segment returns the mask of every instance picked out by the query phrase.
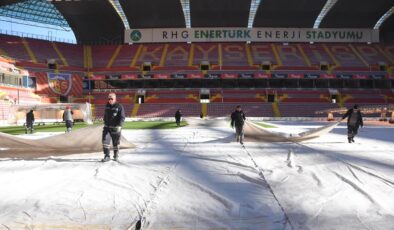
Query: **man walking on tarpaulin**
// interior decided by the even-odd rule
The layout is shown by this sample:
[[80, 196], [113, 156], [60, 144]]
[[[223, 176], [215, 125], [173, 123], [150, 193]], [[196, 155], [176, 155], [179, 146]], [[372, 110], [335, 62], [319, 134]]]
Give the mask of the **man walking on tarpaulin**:
[[33, 110], [30, 110], [26, 115], [25, 134], [26, 133], [27, 135], [28, 131], [33, 134], [34, 126], [33, 128], [35, 119], [34, 115]]
[[241, 143], [242, 144], [243, 144], [243, 140], [244, 134], [243, 128], [245, 121], [246, 118], [244, 113], [242, 110], [240, 105], [239, 104], [236, 108], [236, 109], [231, 115], [231, 126], [233, 129], [235, 125], [236, 133], [236, 141]]
[[175, 114], [175, 118], [177, 127], [180, 127], [180, 125], [182, 114], [180, 110], [181, 109], [178, 109]]
[[359, 105], [354, 105], [353, 108], [349, 109], [343, 116], [342, 119], [348, 118], [347, 122], [348, 136], [348, 142], [350, 143], [355, 142], [354, 139], [358, 132], [358, 130], [360, 126], [363, 127], [363, 122], [362, 115], [358, 106]]
[[119, 147], [122, 127], [125, 120], [125, 114], [123, 106], [116, 101], [116, 94], [111, 92], [108, 96], [108, 102], [105, 107], [104, 120], [104, 126], [102, 136], [102, 140], [104, 155], [104, 159], [101, 161], [105, 162], [110, 160], [110, 143], [112, 138], [113, 149], [114, 151], [114, 160], [117, 161], [119, 156]]

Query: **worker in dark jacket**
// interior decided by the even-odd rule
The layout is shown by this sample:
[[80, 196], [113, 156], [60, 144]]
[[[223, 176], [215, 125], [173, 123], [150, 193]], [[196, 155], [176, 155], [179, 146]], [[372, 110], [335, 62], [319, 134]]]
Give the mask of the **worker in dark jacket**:
[[30, 110], [26, 115], [25, 134], [26, 133], [27, 135], [28, 131], [33, 134], [34, 127], [34, 123], [35, 119], [34, 115], [33, 110]]
[[104, 126], [102, 136], [102, 140], [104, 155], [104, 159], [101, 161], [105, 162], [110, 160], [110, 143], [112, 138], [113, 149], [114, 151], [114, 160], [117, 161], [119, 156], [119, 147], [121, 134], [121, 130], [125, 120], [125, 114], [123, 106], [116, 101], [116, 94], [111, 92], [108, 96], [108, 102], [105, 107], [104, 118]]
[[182, 114], [180, 109], [178, 109], [175, 114], [175, 118], [177, 126], [179, 127], [180, 125]]
[[240, 105], [239, 104], [236, 108], [236, 109], [231, 115], [231, 127], [234, 128], [235, 126], [236, 134], [236, 141], [241, 143], [242, 145], [243, 143], [243, 138], [244, 134], [243, 129], [246, 118], [244, 113], [242, 110]]
[[343, 115], [342, 119], [348, 118], [347, 120], [348, 138], [348, 142], [350, 143], [354, 142], [354, 138], [357, 134], [360, 126], [363, 127], [363, 122], [362, 115], [359, 108], [357, 104], [356, 104]]

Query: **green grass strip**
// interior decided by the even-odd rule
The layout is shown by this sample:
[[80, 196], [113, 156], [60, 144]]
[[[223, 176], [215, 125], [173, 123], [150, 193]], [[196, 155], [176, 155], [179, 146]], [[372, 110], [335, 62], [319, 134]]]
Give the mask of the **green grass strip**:
[[[173, 121], [135, 121], [133, 122], [125, 122], [124, 126], [122, 127], [125, 129], [172, 129], [177, 128], [176, 123]], [[180, 125], [180, 127], [183, 127], [188, 125], [186, 121], [182, 121]]]
[[277, 128], [277, 127], [271, 124], [262, 122], [253, 122], [256, 124], [264, 128]]
[[[133, 121], [129, 122], [125, 122], [123, 128], [124, 129], [172, 129], [177, 128], [176, 123], [172, 121]], [[51, 123], [43, 125], [34, 125], [34, 132], [65, 132], [66, 128], [64, 123], [57, 124]], [[0, 132], [14, 135], [25, 134], [25, 128], [22, 126], [8, 126], [6, 127], [0, 127]], [[84, 123], [75, 123], [72, 130], [76, 130], [88, 126]], [[183, 127], [188, 125], [186, 121], [182, 121], [180, 125]], [[95, 125], [99, 125], [103, 123], [95, 123]]]

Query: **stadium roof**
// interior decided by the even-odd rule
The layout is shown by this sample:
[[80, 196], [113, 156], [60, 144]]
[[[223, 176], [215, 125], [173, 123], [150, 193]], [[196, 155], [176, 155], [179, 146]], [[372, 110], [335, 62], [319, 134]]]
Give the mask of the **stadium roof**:
[[[380, 26], [381, 41], [394, 42], [394, 18], [393, 14], [383, 17], [394, 5], [392, 0], [275, 0], [147, 0], [48, 0], [60, 13], [74, 32], [78, 42], [83, 44], [90, 43], [122, 42], [124, 30], [128, 25], [132, 28], [172, 28], [199, 27], [272, 27], [301, 28], [310, 28], [314, 27], [325, 28], [374, 28], [382, 17], [385, 19]], [[37, 1], [48, 2], [46, 0], [1, 0], [0, 5], [0, 10], [22, 2]]]
[[2, 6], [0, 9], [0, 15], [9, 18], [13, 18], [21, 20], [34, 22], [43, 24], [65, 28], [70, 28], [67, 22], [62, 15], [50, 2], [40, 0], [18, 1], [20, 2], [6, 0], [5, 2], [1, 2]]
[[52, 1], [52, 3], [63, 15], [68, 22], [74, 33], [78, 43], [86, 44], [89, 43], [109, 43], [120, 42], [122, 41], [125, 27], [120, 17], [110, 1], [106, 0], [82, 0], [78, 1]]

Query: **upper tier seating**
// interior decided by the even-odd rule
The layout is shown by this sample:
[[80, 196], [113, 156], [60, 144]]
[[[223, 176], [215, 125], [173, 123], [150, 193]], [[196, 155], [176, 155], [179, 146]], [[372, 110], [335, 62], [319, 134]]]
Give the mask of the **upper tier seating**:
[[48, 59], [54, 59], [58, 64], [63, 65], [63, 63], [60, 59], [58, 55], [53, 47], [51, 42], [46, 41], [42, 40], [30, 39], [24, 39], [27, 41], [31, 50], [35, 56], [36, 59], [38, 63], [46, 63]]
[[4, 51], [7, 56], [20, 60], [25, 61], [32, 61], [27, 52], [23, 44], [22, 39], [23, 38], [12, 36], [4, 35], [0, 35], [0, 49]]
[[109, 62], [117, 47], [116, 45], [110, 45], [102, 46], [94, 45], [96, 46], [92, 46], [92, 67], [95, 68], [105, 68]]
[[55, 43], [59, 50], [62, 54], [66, 60], [69, 66], [83, 68], [84, 66], [84, 61], [83, 46], [79, 45], [63, 43], [59, 43], [57, 42]]
[[120, 50], [118, 54], [114, 60], [112, 66], [119, 67], [128, 67], [132, 64], [133, 58], [136, 54], [137, 51], [140, 46], [138, 45], [122, 45]]
[[[192, 70], [198, 69], [202, 61], [209, 61], [213, 70], [229, 70], [233, 69], [246, 70], [255, 70], [264, 62], [270, 62], [275, 70], [319, 70], [320, 62], [327, 62], [332, 69], [338, 71], [363, 71], [378, 70], [378, 63], [386, 63], [389, 67], [394, 65], [394, 44], [379, 44], [369, 45], [357, 43], [352, 44], [342, 43], [319, 43], [315, 44], [293, 43], [287, 45], [280, 43], [254, 43], [250, 44], [233, 42], [227, 43], [194, 43], [190, 44], [182, 43], [163, 44], [107, 45], [95, 45], [91, 47], [92, 68], [106, 68], [113, 56], [114, 59], [110, 68], [116, 70], [121, 67], [125, 70], [137, 70], [145, 62], [151, 62], [155, 70]], [[22, 61], [32, 61], [25, 46], [26, 44], [36, 57], [37, 62], [45, 64], [47, 59], [54, 58], [62, 65], [61, 59], [49, 41], [30, 39], [23, 39], [19, 37], [4, 35], [0, 35], [0, 49], [9, 56]], [[84, 68], [84, 56], [90, 56], [83, 51], [89, 52], [81, 45], [67, 44], [55, 42], [55, 44], [70, 66]]]

